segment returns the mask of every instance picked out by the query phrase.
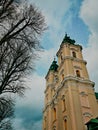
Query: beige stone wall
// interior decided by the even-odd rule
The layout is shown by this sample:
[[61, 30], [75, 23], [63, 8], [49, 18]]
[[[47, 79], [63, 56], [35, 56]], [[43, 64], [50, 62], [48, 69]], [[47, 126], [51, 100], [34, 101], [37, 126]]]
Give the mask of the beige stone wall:
[[[82, 51], [80, 46], [78, 45], [72, 45], [68, 43], [62, 45], [57, 53], [58, 59], [59, 68], [58, 66], [58, 72], [50, 71], [48, 73], [46, 77], [46, 81], [45, 100], [45, 105], [43, 113], [43, 130], [86, 130], [86, 128], [85, 123], [89, 121], [92, 118], [98, 117], [98, 103], [95, 97], [94, 90], [94, 83], [91, 81], [90, 81], [88, 73], [86, 66], [86, 61], [83, 59], [82, 55]], [[76, 71], [78, 70], [80, 74], [81, 75], [77, 75]], [[73, 52], [75, 52], [75, 55], [76, 57], [73, 56]]]

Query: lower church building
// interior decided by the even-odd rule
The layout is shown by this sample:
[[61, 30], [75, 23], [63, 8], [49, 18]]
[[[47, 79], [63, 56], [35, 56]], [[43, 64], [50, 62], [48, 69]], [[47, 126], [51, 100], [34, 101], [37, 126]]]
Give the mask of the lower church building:
[[51, 65], [45, 78], [46, 80], [45, 99], [45, 103], [43, 113], [43, 130], [98, 130], [98, 93], [95, 93], [94, 88], [94, 82], [93, 82], [89, 79], [89, 75], [86, 66], [87, 62], [83, 59], [82, 52], [82, 46], [78, 44], [75, 43], [75, 40], [73, 40], [66, 34], [63, 40], [57, 53], [58, 63], [58, 65], [54, 58], [54, 60]]

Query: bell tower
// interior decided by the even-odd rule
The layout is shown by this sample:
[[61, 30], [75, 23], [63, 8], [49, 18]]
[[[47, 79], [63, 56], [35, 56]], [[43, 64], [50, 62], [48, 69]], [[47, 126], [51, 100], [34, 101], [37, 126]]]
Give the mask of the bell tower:
[[82, 46], [77, 44], [75, 44], [75, 40], [70, 39], [70, 37], [66, 34], [63, 40], [57, 53], [58, 61], [58, 66], [55, 60], [52, 63], [48, 72], [46, 76], [46, 81], [45, 100], [45, 107], [43, 113], [43, 130], [87, 130], [86, 126], [85, 125], [90, 119], [98, 117], [98, 104], [95, 96], [94, 87], [94, 82], [92, 82], [89, 78], [88, 72], [86, 66], [87, 62], [83, 59], [82, 52]]

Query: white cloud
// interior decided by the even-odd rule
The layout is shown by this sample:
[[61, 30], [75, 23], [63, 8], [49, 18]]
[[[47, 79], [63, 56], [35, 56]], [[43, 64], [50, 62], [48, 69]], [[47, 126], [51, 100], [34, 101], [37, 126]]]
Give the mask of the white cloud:
[[50, 16], [48, 20], [51, 21], [48, 23], [52, 24], [53, 21], [56, 20], [55, 18], [59, 19], [60, 21], [59, 17], [63, 16], [68, 10], [70, 7], [72, 2], [70, 1], [72, 0], [59, 0], [61, 1], [57, 0], [42, 0], [44, 1], [40, 0], [36, 1], [37, 0], [29, 0], [32, 2], [30, 3], [35, 3], [38, 7], [39, 8], [46, 14], [48, 14], [44, 16], [47, 16], [45, 17]]
[[20, 98], [18, 97], [16, 101], [16, 108], [15, 115], [14, 124], [13, 124], [15, 129], [25, 130], [29, 129], [27, 130], [35, 130], [35, 128], [41, 130], [42, 124], [42, 114], [44, 103], [44, 95], [45, 85], [45, 81], [44, 77], [42, 77], [38, 75], [35, 73], [33, 74], [28, 76], [28, 79], [27, 77], [25, 84], [26, 82], [26, 84], [29, 89], [25, 91], [25, 96], [24, 98]]
[[91, 33], [89, 36], [88, 44], [86, 48], [84, 48], [84, 56], [86, 60], [87, 58], [88, 65], [87, 65], [90, 75], [91, 78], [95, 83], [96, 84], [95, 87], [98, 92], [98, 19], [97, 15], [98, 9], [97, 4], [98, 6], [98, 0], [84, 0], [82, 4], [80, 12], [80, 16], [85, 23], [88, 27]]
[[15, 129], [18, 130], [25, 130], [22, 125], [22, 120], [20, 119], [15, 119], [13, 124]]
[[31, 75], [27, 77], [26, 82], [25, 80], [26, 85], [28, 88], [25, 93], [25, 97], [21, 98], [18, 99], [17, 97], [17, 103], [18, 107], [28, 106], [29, 108], [29, 106], [32, 107], [37, 107], [42, 106], [44, 97], [45, 84], [45, 80], [44, 77], [42, 77], [36, 74], [31, 74]]
[[44, 50], [44, 52], [40, 52], [39, 54], [40, 58], [41, 59], [37, 60], [36, 64], [38, 68], [36, 69], [40, 69], [37, 71], [43, 70], [44, 76], [45, 76], [52, 62], [53, 61], [56, 54], [56, 51], [58, 51], [54, 48], [53, 48], [49, 50]]
[[98, 15], [97, 11], [98, 13], [98, 0], [92, 0], [94, 1], [90, 0], [84, 0], [82, 4], [80, 16], [84, 21], [86, 25], [88, 25], [89, 28], [92, 33], [98, 33], [98, 25], [97, 27], [98, 23], [98, 18], [97, 13]]
[[42, 120], [37, 121], [35, 120], [36, 121], [29, 124], [29, 122], [23, 122], [23, 119], [21, 118], [15, 118], [14, 122], [13, 123], [14, 129], [17, 130], [32, 130], [30, 129], [35, 130], [41, 130], [42, 128]]
[[[32, 3], [36, 3], [34, 4], [41, 10], [43, 15], [45, 16], [45, 20], [47, 25], [49, 28], [48, 30], [49, 38], [52, 42], [53, 44], [57, 46], [57, 42], [60, 43], [58, 42], [61, 38], [63, 34], [63, 37], [66, 30], [67, 32], [66, 28], [71, 21], [71, 16], [72, 18], [71, 14], [69, 15], [68, 15], [70, 8], [74, 5], [71, 5], [75, 3], [74, 2], [70, 0], [42, 0], [44, 1], [40, 0], [28, 0]], [[66, 21], [64, 21], [64, 18], [67, 14]], [[49, 44], [48, 42], [47, 44]]]
[[35, 122], [32, 127], [32, 130], [41, 130], [42, 128], [42, 120]]
[[54, 27], [52, 28], [60, 29], [61, 28], [60, 24], [61, 26], [61, 22], [63, 17], [68, 11], [71, 5], [71, 4], [70, 0], [66, 0], [66, 3], [65, 0], [59, 0], [61, 1], [57, 0], [47, 0], [45, 6], [43, 7], [47, 6], [46, 7], [45, 9], [44, 7], [43, 13], [44, 13], [46, 17], [46, 21], [48, 25]]

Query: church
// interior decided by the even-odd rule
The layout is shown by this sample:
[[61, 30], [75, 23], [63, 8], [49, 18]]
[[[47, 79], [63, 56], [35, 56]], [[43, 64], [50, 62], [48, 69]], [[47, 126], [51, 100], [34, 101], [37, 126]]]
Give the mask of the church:
[[66, 34], [63, 40], [57, 53], [58, 63], [54, 58], [54, 60], [50, 66], [50, 67], [45, 78], [46, 79], [45, 100], [44, 108], [43, 113], [43, 130], [98, 130], [98, 93], [94, 92], [94, 87], [95, 83], [94, 82], [90, 80], [88, 72], [86, 66], [87, 62], [84, 59], [82, 55], [82, 46], [74, 42], [76, 41], [72, 39]]

